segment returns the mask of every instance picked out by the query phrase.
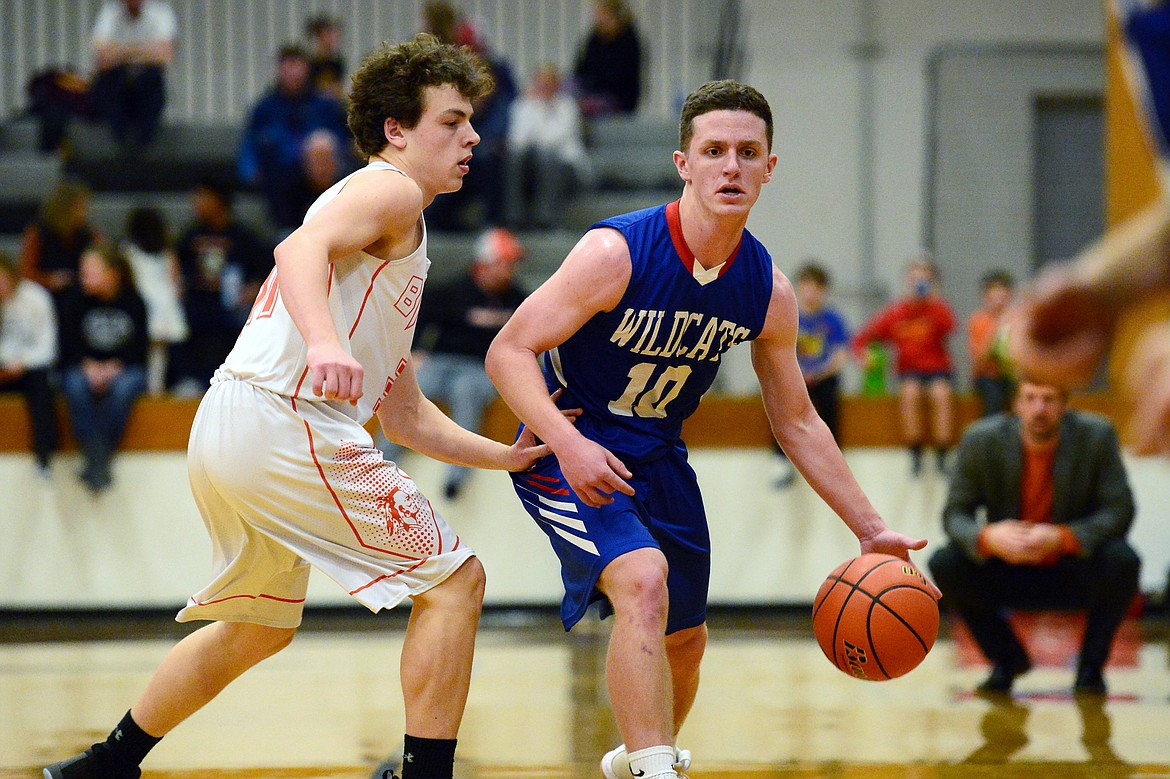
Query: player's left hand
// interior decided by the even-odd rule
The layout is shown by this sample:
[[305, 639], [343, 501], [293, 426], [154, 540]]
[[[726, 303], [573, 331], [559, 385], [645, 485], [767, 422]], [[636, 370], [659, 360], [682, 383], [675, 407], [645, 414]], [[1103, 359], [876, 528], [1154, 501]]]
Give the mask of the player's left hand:
[[[908, 553], [912, 550], [922, 550], [927, 544], [927, 539], [914, 539], [887, 528], [877, 534], [860, 541], [861, 550], [862, 554], [871, 553], [879, 553], [886, 554], [901, 558], [913, 564]], [[936, 599], [941, 598], [941, 592], [925, 575], [923, 577]]]
[[[512, 472], [526, 471], [542, 458], [550, 454], [552, 450], [548, 445], [538, 441], [536, 436], [526, 424], [516, 440], [509, 449], [505, 469]], [[578, 408], [560, 410], [563, 416], [573, 422], [583, 413], [583, 409]], [[551, 396], [554, 403], [561, 393], [559, 389]]]

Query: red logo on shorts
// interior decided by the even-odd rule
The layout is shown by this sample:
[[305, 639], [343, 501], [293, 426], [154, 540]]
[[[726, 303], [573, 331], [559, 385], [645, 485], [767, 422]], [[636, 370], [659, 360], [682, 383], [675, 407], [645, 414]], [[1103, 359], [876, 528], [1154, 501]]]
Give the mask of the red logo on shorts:
[[418, 516], [421, 509], [416, 499], [417, 493], [410, 493], [397, 486], [392, 486], [390, 492], [377, 500], [377, 506], [386, 518], [386, 529], [392, 535], [399, 532], [409, 532], [418, 522]]

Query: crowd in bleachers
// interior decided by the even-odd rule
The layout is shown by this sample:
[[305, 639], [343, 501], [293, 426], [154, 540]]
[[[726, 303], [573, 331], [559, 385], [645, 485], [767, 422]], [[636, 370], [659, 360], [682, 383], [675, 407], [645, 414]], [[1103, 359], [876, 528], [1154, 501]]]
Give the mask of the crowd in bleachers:
[[[21, 235], [13, 250], [25, 281], [48, 290], [58, 328], [65, 327], [67, 302], [82, 288], [82, 259], [93, 246], [131, 282], [120, 295], [139, 298], [146, 311], [141, 358], [145, 392], [198, 396], [232, 345], [257, 290], [272, 267], [272, 248], [294, 228], [317, 195], [360, 165], [346, 125], [347, 62], [341, 54], [344, 31], [338, 21], [325, 15], [305, 20], [305, 41], [285, 43], [275, 52], [270, 85], [248, 110], [243, 125], [212, 127], [171, 126], [161, 121], [167, 71], [181, 31], [166, 0], [106, 0], [93, 30], [96, 73], [45, 72], [30, 83], [30, 111], [38, 123], [16, 120], [0, 138], [0, 153], [24, 143], [39, 153], [7, 157], [0, 203], [0, 233]], [[596, 0], [592, 28], [583, 31], [575, 63], [543, 63], [523, 85], [503, 52], [494, 50], [476, 21], [445, 0], [431, 0], [424, 7], [419, 29], [476, 51], [491, 68], [496, 90], [475, 105], [474, 125], [481, 138], [461, 191], [438, 199], [426, 212], [433, 235], [477, 235], [495, 226], [528, 232], [529, 249], [541, 245], [534, 236], [567, 227], [568, 244], [595, 219], [668, 199], [679, 183], [668, 154], [676, 145], [674, 122], [643, 122], [638, 115], [644, 57], [635, 22], [624, 0]], [[952, 371], [944, 346], [953, 326], [941, 317], [930, 337], [938, 359], [902, 385], [904, 426], [918, 472], [923, 446], [938, 449], [940, 465], [954, 441]], [[865, 344], [886, 339], [903, 357], [907, 347], [880, 327], [863, 328], [853, 346], [862, 363], [885, 359]], [[61, 329], [44, 387], [59, 386], [77, 338]], [[999, 387], [996, 364], [972, 351], [981, 390]], [[38, 458], [45, 467], [55, 432], [34, 424]], [[98, 456], [85, 481], [98, 492], [108, 485], [108, 468]], [[644, 200], [611, 203], [602, 194], [641, 189]], [[995, 329], [981, 322], [982, 352], [993, 348]], [[929, 294], [947, 310], [935, 277]], [[102, 382], [90, 381], [97, 396], [110, 394]], [[917, 295], [908, 287], [908, 299], [894, 304], [904, 310]], [[40, 203], [29, 204], [32, 193], [44, 193]], [[451, 243], [466, 253], [467, 240]]]
[[[56, 67], [37, 74], [28, 85], [28, 111], [1, 124], [0, 254], [12, 280], [0, 286], [6, 340], [13, 341], [32, 299], [51, 301], [33, 328], [44, 336], [33, 358], [5, 356], [0, 389], [23, 391], [30, 401], [37, 459], [46, 474], [57, 446], [56, 395], [66, 395], [86, 464], [80, 476], [96, 494], [110, 485], [110, 462], [130, 408], [142, 392], [198, 396], [233, 343], [259, 286], [272, 267], [272, 248], [297, 225], [317, 195], [361, 164], [346, 128], [347, 63], [341, 53], [344, 29], [328, 15], [305, 20], [305, 40], [285, 43], [275, 54], [271, 84], [247, 111], [243, 125], [196, 127], [164, 122], [168, 70], [183, 34], [168, 0], [105, 0], [91, 32], [92, 74]], [[424, 5], [420, 28], [446, 41], [471, 47], [489, 64], [497, 88], [474, 108], [480, 141], [461, 193], [439, 200], [426, 214], [432, 235], [477, 234], [493, 226], [536, 231], [587, 224], [599, 213], [567, 223], [565, 205], [607, 171], [627, 170], [621, 143], [616, 161], [593, 166], [585, 141], [590, 125], [637, 120], [643, 53], [634, 21], [623, 0], [597, 0], [592, 28], [583, 33], [576, 63], [545, 63], [524, 86], [503, 54], [492, 49], [478, 23], [445, 0]], [[675, 144], [669, 127], [648, 139], [663, 146], [661, 164]], [[650, 189], [670, 182], [661, 178], [624, 182]], [[616, 175], [601, 184], [623, 185]]]

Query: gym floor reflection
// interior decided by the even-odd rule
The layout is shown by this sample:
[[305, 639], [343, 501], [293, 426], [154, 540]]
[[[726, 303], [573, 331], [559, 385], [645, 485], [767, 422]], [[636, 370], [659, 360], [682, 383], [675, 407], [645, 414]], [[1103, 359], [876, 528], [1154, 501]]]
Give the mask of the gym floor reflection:
[[[923, 665], [902, 679], [879, 683], [858, 682], [827, 663], [812, 637], [807, 610], [749, 610], [714, 612], [699, 698], [678, 742], [694, 754], [693, 779], [951, 777], [1170, 777], [1170, 678], [1165, 617], [1147, 617], [1129, 627], [1127, 652], [1106, 671], [1111, 693], [1105, 698], [1072, 696], [1072, 667], [1045, 662], [1018, 681], [1015, 697], [989, 700], [970, 693], [987, 669], [972, 659], [961, 632], [947, 628]], [[296, 777], [300, 779], [367, 779], [398, 746], [403, 726], [397, 670], [405, 615], [382, 618], [346, 611], [307, 615], [305, 627], [291, 647], [250, 672], [163, 741], [146, 760], [145, 779]], [[472, 689], [460, 738], [458, 777], [596, 779], [598, 757], [619, 741], [609, 708], [603, 672], [608, 626], [590, 617], [584, 627], [566, 636], [548, 611], [493, 611], [486, 614], [479, 638]], [[20, 618], [7, 615], [0, 624], [0, 777], [40, 778], [39, 766], [71, 754], [103, 736], [135, 698], [163, 654], [186, 628], [161, 617], [137, 620]]]

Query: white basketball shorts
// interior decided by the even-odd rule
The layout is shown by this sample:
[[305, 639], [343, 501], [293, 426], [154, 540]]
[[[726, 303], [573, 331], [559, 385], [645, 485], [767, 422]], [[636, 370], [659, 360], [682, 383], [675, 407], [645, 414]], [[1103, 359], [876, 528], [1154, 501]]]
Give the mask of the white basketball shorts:
[[208, 620], [243, 621], [278, 627], [299, 626], [311, 567], [322, 570], [357, 600], [375, 612], [438, 585], [474, 554], [433, 509], [408, 475], [382, 456], [363, 427], [325, 402], [296, 401], [235, 379], [214, 382], [200, 404], [192, 429], [187, 463], [193, 494], [212, 541], [214, 579], [179, 612], [177, 621]]

